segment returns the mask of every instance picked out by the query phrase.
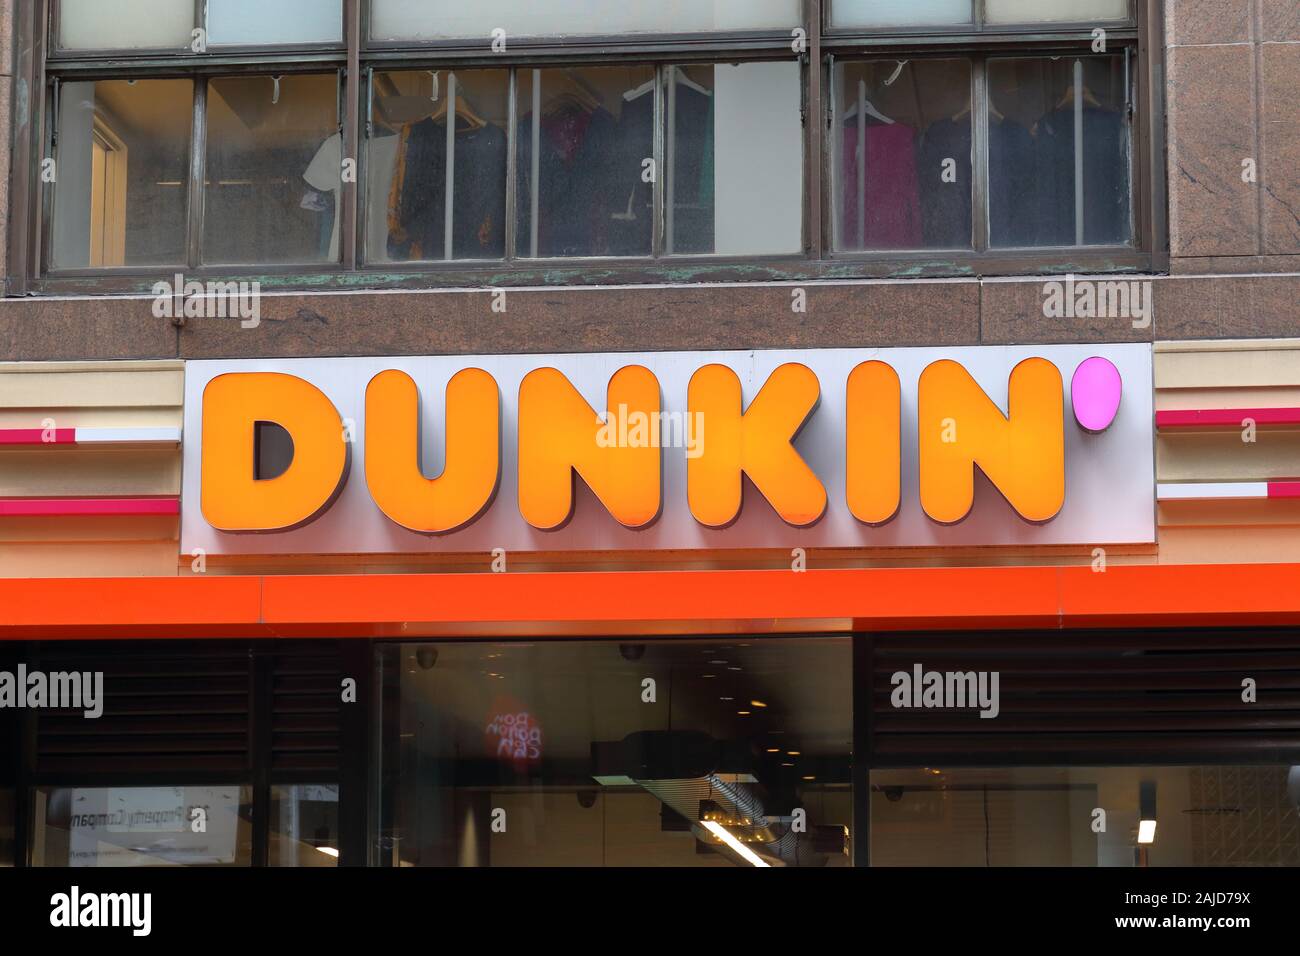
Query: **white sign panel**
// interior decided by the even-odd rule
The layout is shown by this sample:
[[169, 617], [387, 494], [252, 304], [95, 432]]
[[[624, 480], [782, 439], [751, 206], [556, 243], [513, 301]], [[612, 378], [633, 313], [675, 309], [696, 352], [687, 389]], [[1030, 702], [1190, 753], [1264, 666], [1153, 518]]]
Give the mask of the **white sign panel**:
[[[1075, 545], [1080, 546], [1149, 543], [1155, 540], [1152, 356], [1149, 344], [1095, 346], [1047, 346], [463, 356], [188, 362], [186, 379], [182, 546], [186, 555], [202, 548], [209, 555], [447, 553], [606, 551]], [[650, 526], [634, 530], [621, 526], [578, 479], [572, 520], [555, 531], [536, 530], [520, 516], [517, 492], [517, 399], [521, 380], [534, 369], [559, 369], [595, 410], [605, 411], [610, 377], [628, 365], [644, 365], [660, 382], [663, 410], [686, 418], [687, 386], [696, 370], [713, 363], [729, 367], [740, 378], [746, 408], [778, 367], [797, 362], [814, 372], [822, 398], [793, 445], [824, 485], [829, 501], [821, 521], [803, 529], [786, 524], [747, 480], [740, 517], [726, 528], [708, 528], [693, 518], [687, 499], [687, 448], [663, 448], [662, 513]], [[296, 530], [263, 534], [228, 534], [209, 526], [200, 507], [203, 397], [208, 384], [219, 375], [245, 372], [274, 372], [301, 377], [327, 395], [354, 438], [349, 476], [340, 495], [321, 516]], [[984, 475], [976, 475], [975, 505], [964, 522], [938, 525], [921, 510], [918, 487], [917, 384], [923, 370], [942, 359], [958, 362], [1006, 415], [1010, 375], [1020, 362], [1045, 358], [1059, 369], [1064, 386], [1066, 492], [1063, 507], [1054, 519], [1037, 525], [1022, 519]], [[364, 470], [366, 388], [372, 377], [391, 369], [408, 373], [420, 389], [424, 474], [437, 477], [444, 465], [445, 390], [450, 378], [466, 368], [482, 368], [494, 378], [501, 393], [501, 469], [499, 490], [490, 507], [462, 530], [435, 536], [408, 531], [385, 516], [369, 495]], [[867, 361], [885, 362], [898, 373], [902, 397], [902, 504], [895, 519], [877, 527], [858, 522], [846, 504], [846, 389], [850, 372]], [[1080, 427], [1096, 412], [1073, 407], [1071, 383], [1080, 367], [1096, 356], [1123, 381], [1118, 410], [1103, 431]]]

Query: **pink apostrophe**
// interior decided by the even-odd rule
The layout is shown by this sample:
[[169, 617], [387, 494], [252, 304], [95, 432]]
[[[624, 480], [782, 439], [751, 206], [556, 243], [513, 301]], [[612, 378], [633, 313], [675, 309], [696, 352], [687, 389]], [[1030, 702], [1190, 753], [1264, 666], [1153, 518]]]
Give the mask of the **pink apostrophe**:
[[1118, 414], [1123, 388], [1122, 378], [1114, 363], [1103, 357], [1090, 357], [1078, 366], [1073, 378], [1071, 388], [1072, 403], [1076, 420], [1083, 429], [1092, 433], [1100, 433], [1109, 428]]

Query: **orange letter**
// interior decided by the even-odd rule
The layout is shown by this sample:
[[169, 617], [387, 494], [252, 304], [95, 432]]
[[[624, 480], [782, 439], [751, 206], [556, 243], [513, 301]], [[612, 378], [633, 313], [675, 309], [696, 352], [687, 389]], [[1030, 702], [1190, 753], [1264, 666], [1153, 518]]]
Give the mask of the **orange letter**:
[[554, 530], [567, 522], [572, 515], [575, 471], [585, 481], [609, 512], [626, 528], [646, 527], [659, 516], [663, 480], [659, 437], [660, 387], [655, 375], [642, 366], [628, 366], [615, 373], [608, 386], [609, 422], [605, 424], [562, 373], [551, 367], [530, 372], [520, 384], [518, 418], [518, 491], [520, 512], [529, 524], [541, 530]]
[[720, 529], [737, 519], [742, 505], [742, 475], [747, 475], [785, 522], [799, 528], [813, 524], [823, 515], [828, 499], [823, 485], [793, 447], [793, 442], [820, 402], [820, 388], [815, 374], [803, 364], [787, 364], [776, 369], [745, 412], [740, 380], [730, 368], [717, 364], [703, 367], [693, 375], [688, 388], [689, 422], [703, 425], [702, 455], [688, 459], [688, 498], [692, 514], [701, 524]]
[[368, 385], [366, 395], [365, 475], [374, 502], [392, 521], [412, 531], [433, 534], [454, 531], [470, 523], [486, 510], [496, 495], [500, 471], [500, 397], [496, 381], [484, 370], [471, 368], [455, 374], [446, 389], [446, 463], [440, 478], [426, 479], [421, 464], [420, 400], [416, 383], [403, 371], [389, 370], [377, 374]]
[[847, 500], [850, 511], [858, 521], [875, 526], [886, 524], [898, 514], [901, 498], [901, 385], [896, 371], [884, 362], [872, 361], [857, 366], [850, 374], [847, 387], [846, 418], [847, 426], [846, 482]]
[[1053, 519], [1063, 507], [1065, 495], [1063, 388], [1060, 371], [1046, 359], [1030, 358], [1017, 365], [1010, 377], [1007, 417], [961, 365], [944, 359], [925, 368], [919, 382], [919, 442], [921, 507], [932, 520], [945, 524], [959, 523], [970, 513], [974, 497], [974, 466], [978, 467], [1025, 520], [1040, 523]]
[[[340, 416], [328, 397], [313, 385], [295, 376], [277, 373], [229, 373], [214, 378], [205, 388], [202, 415], [201, 508], [207, 522], [218, 530], [234, 533], [287, 531], [305, 525], [324, 513], [342, 490], [347, 477], [351, 453]], [[293, 460], [283, 475], [260, 481], [256, 473], [256, 426], [264, 421], [279, 424], [293, 440]]]

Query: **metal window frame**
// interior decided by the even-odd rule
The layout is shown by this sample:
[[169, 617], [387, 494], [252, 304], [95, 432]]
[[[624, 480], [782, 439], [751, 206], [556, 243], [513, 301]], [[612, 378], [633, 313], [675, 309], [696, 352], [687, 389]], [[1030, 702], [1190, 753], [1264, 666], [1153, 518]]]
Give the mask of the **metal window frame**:
[[[270, 59], [278, 59], [288, 54], [346, 50], [348, 45], [349, 6], [354, 5], [354, 0], [342, 0], [341, 20], [342, 38], [339, 42], [313, 42], [282, 44], [222, 44], [213, 48], [209, 43], [205, 49], [215, 52], [194, 53], [189, 46], [167, 47], [63, 49], [58, 44], [60, 22], [61, 0], [46, 0], [48, 7], [48, 29], [49, 58], [52, 63], [73, 62], [91, 60], [146, 60], [158, 57], [209, 59], [215, 56], [237, 57], [257, 56]], [[208, 30], [208, 0], [193, 0], [194, 12], [192, 30], [203, 30], [206, 41]]]
[[[822, 75], [827, 91], [825, 148], [827, 158], [824, 174], [833, 185], [826, 193], [828, 230], [825, 257], [839, 262], [893, 262], [901, 259], [919, 262], [946, 256], [996, 266], [1012, 257], [1052, 259], [1104, 256], [1122, 262], [1136, 257], [1145, 260], [1150, 256], [1145, 230], [1149, 224], [1146, 183], [1141, 180], [1148, 166], [1142, 161], [1147, 151], [1139, 146], [1144, 131], [1140, 124], [1138, 76], [1130, 74], [1126, 96], [1131, 102], [1129, 167], [1131, 244], [1112, 246], [995, 247], [990, 244], [988, 70], [991, 60], [1008, 58], [1101, 57], [1137, 49], [1138, 37], [1125, 35], [1103, 55], [1094, 53], [1080, 40], [1071, 45], [1053, 42], [1006, 47], [1001, 44], [976, 51], [889, 48], [887, 57], [873, 51], [879, 48], [856, 49], [849, 57], [828, 54]], [[972, 243], [969, 249], [866, 250], [837, 248], [834, 224], [836, 135], [839, 123], [835, 108], [834, 75], [838, 65], [894, 58], [904, 55], [910, 60], [965, 60], [971, 65], [972, 179]]]
[[[492, 55], [479, 41], [381, 43], [369, 41], [369, 4], [363, 0], [344, 0], [344, 44], [219, 48], [203, 55], [184, 51], [46, 51], [55, 34], [58, 0], [37, 0], [17, 7], [17, 36], [32, 41], [18, 44], [15, 83], [15, 142], [7, 283], [10, 294], [71, 294], [148, 293], [161, 266], [51, 271], [47, 245], [52, 191], [39, 177], [54, 121], [50, 91], [53, 79], [193, 77], [196, 86], [185, 270], [195, 278], [252, 278], [275, 290], [383, 289], [707, 281], [814, 281], [820, 278], [966, 277], [1077, 272], [1148, 272], [1168, 270], [1166, 187], [1164, 179], [1163, 0], [1131, 0], [1131, 22], [1105, 24], [1115, 47], [1124, 46], [1135, 52], [1133, 135], [1134, 246], [851, 254], [833, 252], [832, 170], [823, 117], [829, 115], [831, 68], [834, 59], [890, 55], [968, 57], [981, 64], [991, 55], [1086, 48], [1093, 23], [915, 31], [830, 31], [829, 0], [802, 0], [807, 51], [796, 54], [790, 34], [765, 32], [607, 37], [553, 37], [513, 41], [507, 56]], [[771, 256], [663, 255], [663, 189], [656, 183], [656, 239], [652, 255], [638, 258], [521, 258], [513, 208], [517, 195], [518, 69], [644, 63], [656, 68], [679, 63], [732, 63], [791, 58], [801, 61], [804, 124], [803, 253]], [[364, 261], [367, 123], [373, 71], [488, 66], [511, 69], [506, 259], [406, 263]], [[327, 71], [339, 70], [345, 156], [358, 162], [356, 179], [343, 184], [338, 264], [204, 265], [201, 258], [203, 133], [201, 88], [216, 75]], [[662, 102], [656, 121], [656, 168], [664, 170]]]
[[[368, 831], [366, 822], [372, 810], [369, 788], [373, 671], [372, 641], [355, 639], [319, 639], [339, 648], [342, 675], [356, 679], [357, 703], [340, 707], [337, 774], [311, 770], [273, 767], [274, 660], [288, 648], [283, 642], [183, 640], [186, 655], [201, 659], [208, 654], [248, 653], [249, 661], [247, 694], [248, 706], [248, 759], [242, 770], [209, 770], [195, 764], [182, 770], [125, 771], [92, 765], [82, 770], [37, 771], [39, 713], [29, 710], [15, 711], [0, 721], [0, 743], [15, 745], [6, 749], [10, 760], [0, 763], [0, 786], [14, 792], [14, 867], [36, 867], [33, 855], [35, 842], [35, 793], [39, 788], [116, 787], [239, 786], [249, 792], [251, 855], [245, 868], [270, 867], [271, 815], [273, 788], [309, 784], [331, 784], [339, 786], [338, 867], [366, 866]], [[16, 642], [7, 655], [0, 654], [5, 666], [21, 661], [34, 670], [40, 668], [43, 651], [53, 646], [44, 642]]]

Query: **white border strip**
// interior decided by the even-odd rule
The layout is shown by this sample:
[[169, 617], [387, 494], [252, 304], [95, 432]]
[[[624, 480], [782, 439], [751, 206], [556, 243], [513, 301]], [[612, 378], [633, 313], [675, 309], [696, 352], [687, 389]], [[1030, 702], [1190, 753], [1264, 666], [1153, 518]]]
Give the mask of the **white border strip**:
[[1248, 482], [1244, 483], [1196, 483], [1162, 484], [1157, 486], [1157, 500], [1215, 500], [1238, 499], [1263, 499], [1269, 497], [1269, 482]]
[[77, 445], [88, 444], [163, 444], [178, 445], [181, 441], [181, 428], [76, 428], [75, 433], [75, 441]]

